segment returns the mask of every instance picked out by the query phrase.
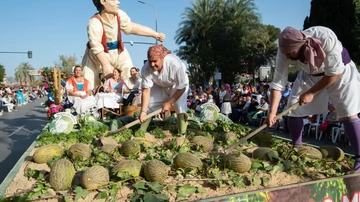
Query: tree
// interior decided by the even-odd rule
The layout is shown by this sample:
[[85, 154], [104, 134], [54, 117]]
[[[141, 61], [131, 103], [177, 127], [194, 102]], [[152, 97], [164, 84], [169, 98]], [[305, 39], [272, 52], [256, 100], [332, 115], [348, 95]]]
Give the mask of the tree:
[[74, 67], [77, 63], [76, 64], [77, 58], [75, 54], [73, 56], [69, 56], [61, 55], [59, 57], [60, 62], [56, 64], [55, 65], [65, 74], [66, 78], [69, 78], [71, 76], [72, 72], [72, 67]]
[[17, 68], [16, 66], [15, 73], [15, 80], [21, 84], [27, 85], [28, 83], [33, 81], [35, 80], [35, 76], [34, 75], [30, 75], [29, 72], [30, 70], [34, 70], [34, 69], [30, 64], [26, 62], [27, 63], [21, 63]]
[[6, 77], [5, 73], [6, 71], [3, 65], [1, 63], [0, 65], [0, 82], [3, 82], [4, 80], [5, 75]]
[[[176, 34], [176, 43], [182, 46], [176, 51], [181, 59], [186, 60], [189, 65], [189, 69], [194, 68], [194, 70], [190, 70], [190, 76], [195, 76], [202, 81], [196, 82], [202, 84], [212, 79], [211, 78], [216, 70], [222, 72], [224, 82], [231, 83], [234, 81], [236, 73], [245, 73], [261, 66], [260, 63], [264, 64], [277, 48], [275, 43], [280, 30], [272, 26], [262, 25], [260, 22], [260, 17], [256, 12], [256, 8], [253, 0], [195, 0], [191, 8], [186, 8], [183, 17]], [[261, 44], [261, 50], [258, 50], [259, 44]], [[199, 76], [193, 75], [193, 73], [201, 74]], [[255, 60], [258, 64], [254, 64]]]
[[[311, 0], [311, 6], [310, 15], [305, 18], [304, 23], [304, 30], [312, 26], [324, 26], [329, 28], [333, 30], [343, 45], [348, 51], [352, 59], [357, 62], [360, 62], [360, 58], [356, 58], [353, 56], [358, 55], [359, 48], [359, 44], [355, 42], [355, 38], [354, 33], [359, 37], [358, 26], [356, 26], [357, 20], [355, 14], [360, 15], [354, 11], [356, 11], [356, 5], [354, 0]], [[357, 29], [357, 30], [352, 32], [353, 28]]]
[[355, 0], [355, 24], [352, 30], [352, 32], [354, 39], [354, 46], [358, 48], [352, 55], [353, 56], [352, 60], [358, 64], [360, 64], [360, 49], [359, 51], [360, 43], [360, 0]]

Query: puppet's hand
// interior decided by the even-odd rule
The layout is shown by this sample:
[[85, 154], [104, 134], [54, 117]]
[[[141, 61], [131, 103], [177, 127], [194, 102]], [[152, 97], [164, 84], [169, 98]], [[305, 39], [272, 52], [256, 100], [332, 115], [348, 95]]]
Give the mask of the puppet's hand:
[[163, 42], [164, 41], [166, 37], [165, 34], [161, 33], [157, 33], [156, 38], [155, 36], [156, 40], [157, 40], [161, 42]]
[[109, 66], [103, 67], [103, 74], [106, 80], [107, 79], [108, 79], [112, 77], [113, 76], [113, 72], [114, 68], [110, 65]]

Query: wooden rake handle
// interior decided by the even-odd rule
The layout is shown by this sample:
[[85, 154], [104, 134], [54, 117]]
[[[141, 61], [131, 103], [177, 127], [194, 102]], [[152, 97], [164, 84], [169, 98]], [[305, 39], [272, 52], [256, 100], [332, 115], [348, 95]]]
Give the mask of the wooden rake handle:
[[[242, 138], [236, 143], [225, 149], [225, 153], [227, 153], [238, 146], [242, 143], [246, 141], [261, 131], [267, 127], [267, 125], [265, 122], [264, 124], [252, 132], [248, 135]], [[274, 119], [277, 120], [288, 113], [289, 112], [299, 106], [299, 103], [297, 102], [276, 116]]]
[[[140, 123], [140, 120], [138, 119], [134, 121], [125, 125], [119, 129], [114, 131], [109, 131], [104, 134], [114, 134], [122, 131], [131, 127]], [[162, 109], [161, 108], [145, 116], [145, 119], [147, 119], [151, 118], [156, 115], [162, 112]]]

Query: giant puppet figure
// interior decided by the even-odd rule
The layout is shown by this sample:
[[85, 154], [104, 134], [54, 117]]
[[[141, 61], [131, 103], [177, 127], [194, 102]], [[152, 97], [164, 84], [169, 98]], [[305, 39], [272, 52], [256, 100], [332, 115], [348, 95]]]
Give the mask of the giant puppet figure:
[[92, 0], [95, 6], [99, 12], [96, 14], [89, 20], [87, 28], [88, 34], [88, 41], [86, 50], [82, 62], [84, 77], [91, 82], [93, 86], [99, 85], [98, 81], [99, 73], [103, 73], [106, 78], [110, 78], [114, 68], [120, 69], [122, 73], [122, 78], [128, 78], [129, 76], [130, 68], [134, 66], [128, 51], [124, 46], [122, 39], [122, 35], [121, 31], [127, 34], [132, 34], [142, 36], [152, 37], [161, 42], [165, 40], [165, 34], [156, 32], [148, 27], [132, 22], [129, 16], [123, 11], [118, 8], [120, 4], [119, 0]]

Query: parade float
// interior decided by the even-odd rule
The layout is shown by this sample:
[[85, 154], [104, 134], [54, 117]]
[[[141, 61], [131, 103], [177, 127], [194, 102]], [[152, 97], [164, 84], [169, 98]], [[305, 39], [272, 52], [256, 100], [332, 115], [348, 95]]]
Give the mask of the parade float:
[[121, 131], [119, 129], [137, 120], [137, 112], [132, 116], [124, 116], [114, 119], [97, 119], [89, 115], [79, 119], [66, 112], [58, 112], [32, 145], [27, 150], [4, 180], [0, 188], [1, 201], [150, 201], [351, 201], [358, 201], [360, 176], [356, 174], [350, 174], [354, 161], [338, 147], [322, 147], [304, 146], [294, 149], [290, 142], [266, 131], [262, 131], [237, 147], [229, 153], [224, 150], [252, 132], [251, 128], [236, 124], [221, 114], [215, 105], [205, 105], [199, 115], [190, 109], [188, 120], [188, 129], [186, 135], [177, 135], [176, 113], [162, 120], [153, 120], [147, 132], [139, 131], [139, 124]]

